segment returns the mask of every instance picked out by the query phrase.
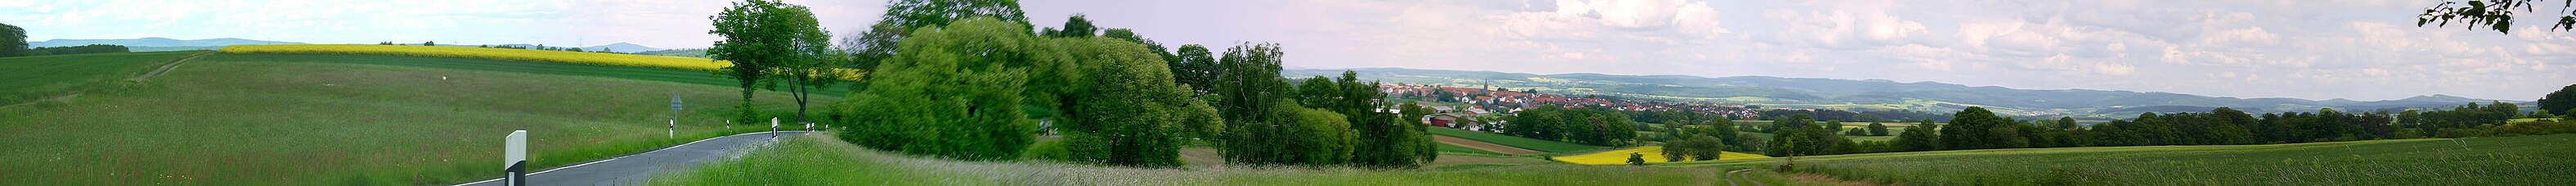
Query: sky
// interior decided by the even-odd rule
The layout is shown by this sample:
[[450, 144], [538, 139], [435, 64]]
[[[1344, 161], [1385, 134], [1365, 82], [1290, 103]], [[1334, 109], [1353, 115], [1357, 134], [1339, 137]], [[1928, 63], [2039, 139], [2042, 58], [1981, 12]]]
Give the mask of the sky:
[[[1223, 1], [1165, 0], [1023, 0], [1022, 7], [1035, 26], [1058, 27], [1068, 15], [1084, 14], [1101, 27], [1135, 29], [1139, 34], [1169, 45], [1198, 44], [1220, 49], [1246, 42], [1281, 43], [1289, 66], [1303, 68], [1367, 68], [1386, 67], [1538, 73], [1595, 73], [1637, 75], [1752, 76], [1920, 81], [2027, 89], [2081, 89], [2168, 92], [2227, 97], [2380, 100], [2439, 94], [2476, 98], [2530, 101], [2576, 80], [2576, 33], [2545, 30], [2555, 6], [2524, 14], [2514, 33], [2412, 25], [2416, 14], [2440, 0], [2267, 0], [1907, 1], [1881, 0], [1806, 1], [1640, 0], [1263, 0]], [[706, 20], [729, 2], [712, 0], [402, 1], [171, 1], [0, 1], [0, 22], [28, 28], [30, 40], [162, 37], [181, 39], [236, 38], [316, 43], [437, 42], [460, 44], [525, 43], [586, 46], [625, 42], [660, 48], [699, 48], [716, 41]], [[813, 8], [828, 31], [848, 35], [878, 19], [885, 0], [787, 0]]]

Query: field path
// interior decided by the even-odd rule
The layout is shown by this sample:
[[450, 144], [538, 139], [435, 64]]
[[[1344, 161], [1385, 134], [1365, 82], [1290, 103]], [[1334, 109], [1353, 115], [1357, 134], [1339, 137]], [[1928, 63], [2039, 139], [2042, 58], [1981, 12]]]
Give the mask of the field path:
[[1543, 152], [1512, 147], [1496, 144], [1448, 136], [1438, 135], [1433, 135], [1438, 142], [1453, 145], [1481, 150], [1498, 153], [1518, 155], [1535, 154], [1539, 154]]
[[157, 68], [154, 70], [129, 79], [139, 80], [157, 76], [166, 73], [185, 62], [191, 60], [211, 54], [216, 52], [209, 51], [207, 52], [201, 52], [173, 62]]
[[1762, 183], [1751, 179], [1749, 175], [1752, 169], [1738, 169], [1740, 170], [1729, 171], [1722, 177], [1731, 185], [1736, 185], [1737, 180], [1743, 180], [1745, 183], [1749, 183], [1755, 186], [1766, 186]]
[[[775, 143], [777, 138], [786, 138], [807, 133], [803, 131], [778, 131], [741, 134], [707, 139], [636, 154], [530, 173], [526, 182], [530, 185], [643, 185], [654, 174], [669, 171], [682, 171], [707, 162], [733, 158], [754, 147]], [[496, 179], [460, 184], [462, 186], [490, 186], [505, 185], [500, 179]]]

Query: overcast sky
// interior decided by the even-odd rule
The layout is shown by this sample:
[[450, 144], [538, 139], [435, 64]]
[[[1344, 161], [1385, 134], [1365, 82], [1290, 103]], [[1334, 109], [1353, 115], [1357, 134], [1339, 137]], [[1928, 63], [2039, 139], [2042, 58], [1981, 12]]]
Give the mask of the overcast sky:
[[[1937, 82], [2030, 89], [2087, 89], [2171, 92], [2214, 96], [2381, 100], [2433, 94], [2529, 101], [2576, 80], [2576, 33], [2545, 31], [2553, 6], [2526, 15], [2516, 33], [2413, 26], [2414, 15], [2439, 0], [2350, 0], [2266, 1], [2241, 0], [1931, 1], [1454, 0], [1388, 1], [1366, 0], [1268, 0], [1234, 1], [1160, 0], [1025, 0], [1022, 7], [1037, 26], [1054, 28], [1069, 14], [1085, 13], [1102, 27], [1129, 28], [1168, 45], [1201, 44], [1220, 49], [1242, 42], [1276, 42], [1285, 46], [1289, 66], [1311, 68], [1389, 67], [1539, 73], [1671, 74], [1705, 76], [1766, 76]], [[0, 22], [28, 28], [30, 40], [164, 37], [180, 39], [237, 38], [318, 43], [437, 42], [464, 44], [535, 43], [562, 46], [626, 42], [661, 48], [703, 48], [715, 40], [705, 20], [728, 2], [705, 0], [521, 1], [448, 0], [434, 1], [177, 1], [0, 1]], [[873, 23], [884, 10], [880, 0], [787, 0], [815, 8], [830, 31], [844, 34]]]

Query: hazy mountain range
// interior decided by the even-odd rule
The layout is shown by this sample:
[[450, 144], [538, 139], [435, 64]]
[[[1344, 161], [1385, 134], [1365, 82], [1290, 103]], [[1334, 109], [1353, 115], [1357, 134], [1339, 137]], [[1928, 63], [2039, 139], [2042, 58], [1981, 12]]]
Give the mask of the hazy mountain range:
[[[2488, 103], [2496, 100], [2468, 98], [2445, 95], [2427, 95], [2395, 100], [2359, 101], [2344, 99], [2314, 100], [2291, 98], [2255, 98], [2215, 97], [2175, 93], [2077, 89], [2040, 90], [2018, 89], [1994, 86], [1972, 86], [1935, 82], [1898, 82], [1886, 80], [1858, 80], [1756, 76], [1708, 77], [1677, 75], [1615, 75], [1588, 73], [1542, 74], [1389, 68], [1353, 69], [1361, 78], [1389, 83], [1428, 84], [1464, 87], [1498, 87], [1516, 90], [1540, 89], [1542, 93], [1615, 95], [1642, 98], [1758, 105], [1792, 108], [1862, 108], [1928, 110], [1953, 110], [1970, 106], [1982, 106], [2012, 110], [2017, 113], [2035, 115], [2113, 116], [2141, 112], [2205, 112], [2216, 107], [2230, 107], [2242, 110], [2275, 112], [2284, 111], [2314, 111], [2321, 108], [2359, 111], [2412, 108], [2444, 108], [2469, 103]], [[1345, 69], [1299, 69], [1282, 72], [1286, 77], [1336, 76]], [[2505, 102], [2528, 104], [2532, 101], [2509, 101]]]

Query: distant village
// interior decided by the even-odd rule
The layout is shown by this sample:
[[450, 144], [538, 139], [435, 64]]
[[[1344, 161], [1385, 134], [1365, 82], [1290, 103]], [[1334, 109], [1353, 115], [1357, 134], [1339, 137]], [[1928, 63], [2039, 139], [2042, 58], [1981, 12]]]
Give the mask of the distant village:
[[[1604, 107], [1621, 111], [1682, 111], [1713, 115], [1723, 115], [1738, 118], [1756, 118], [1759, 112], [1745, 107], [1715, 104], [1690, 104], [1661, 101], [1618, 99], [1607, 99], [1596, 96], [1572, 96], [1536, 93], [1532, 90], [1515, 90], [1477, 87], [1452, 87], [1428, 85], [1394, 84], [1383, 84], [1378, 88], [1390, 98], [1412, 99], [1421, 101], [1436, 112], [1418, 120], [1434, 126], [1477, 131], [1488, 131], [1486, 125], [1503, 123], [1501, 116], [1513, 115], [1526, 108], [1549, 105], [1571, 107]], [[1432, 103], [1456, 103], [1452, 104], [1436, 104]]]

